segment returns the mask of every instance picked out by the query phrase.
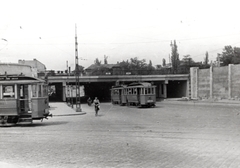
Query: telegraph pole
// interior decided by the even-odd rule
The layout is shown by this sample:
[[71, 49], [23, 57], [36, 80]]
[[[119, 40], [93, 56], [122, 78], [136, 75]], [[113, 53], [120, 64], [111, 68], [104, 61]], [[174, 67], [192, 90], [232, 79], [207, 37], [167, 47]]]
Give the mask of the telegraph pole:
[[80, 112], [82, 111], [81, 107], [80, 96], [80, 82], [79, 80], [80, 74], [78, 60], [78, 50], [77, 35], [77, 27], [75, 24], [75, 70], [76, 86], [76, 112]]

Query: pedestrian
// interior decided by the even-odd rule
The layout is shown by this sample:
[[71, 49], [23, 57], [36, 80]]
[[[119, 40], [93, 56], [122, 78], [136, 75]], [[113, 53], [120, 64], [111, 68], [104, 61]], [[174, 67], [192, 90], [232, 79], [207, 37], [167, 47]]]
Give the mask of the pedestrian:
[[100, 102], [96, 96], [94, 100], [94, 102], [93, 100], [95, 111], [95, 116], [99, 115], [98, 114], [99, 109], [100, 111]]
[[89, 107], [90, 105], [91, 107], [92, 102], [91, 98], [89, 97], [87, 101]]

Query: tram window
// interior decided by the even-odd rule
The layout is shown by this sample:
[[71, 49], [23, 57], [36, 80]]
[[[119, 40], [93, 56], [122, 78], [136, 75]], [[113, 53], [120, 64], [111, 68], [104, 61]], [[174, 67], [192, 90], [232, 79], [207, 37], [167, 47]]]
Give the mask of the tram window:
[[48, 92], [47, 87], [45, 84], [43, 87], [43, 92], [44, 96], [48, 96]]
[[23, 98], [24, 96], [23, 91], [24, 93], [24, 86], [22, 85], [20, 85], [20, 98]]
[[37, 85], [32, 85], [32, 97], [37, 97]]
[[150, 88], [147, 88], [147, 94], [151, 93], [150, 92]]
[[42, 97], [42, 86], [40, 85], [38, 85], [38, 97]]
[[147, 88], [144, 88], [144, 93], [147, 94]]
[[3, 98], [14, 98], [15, 94], [15, 92], [14, 85], [10, 85], [6, 86], [3, 86], [3, 93], [2, 91], [3, 95]]
[[132, 94], [132, 89], [128, 89], [128, 94]]

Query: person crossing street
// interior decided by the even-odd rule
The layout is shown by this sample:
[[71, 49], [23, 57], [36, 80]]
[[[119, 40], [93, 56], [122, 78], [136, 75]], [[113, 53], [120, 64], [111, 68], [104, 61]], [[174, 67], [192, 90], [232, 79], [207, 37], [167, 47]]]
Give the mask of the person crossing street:
[[93, 102], [95, 110], [95, 116], [99, 115], [98, 114], [99, 109], [100, 111], [100, 102], [96, 96]]

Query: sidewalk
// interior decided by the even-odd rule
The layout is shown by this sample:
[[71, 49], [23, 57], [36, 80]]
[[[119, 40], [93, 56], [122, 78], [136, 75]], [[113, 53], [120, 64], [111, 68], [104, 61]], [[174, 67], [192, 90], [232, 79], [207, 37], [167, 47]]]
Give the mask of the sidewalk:
[[83, 111], [79, 112], [76, 112], [76, 107], [74, 104], [73, 109], [70, 105], [69, 107], [65, 102], [50, 102], [49, 104], [50, 108], [49, 109], [51, 115], [52, 113], [52, 116], [63, 116], [78, 115], [83, 115], [87, 113]]
[[229, 99], [215, 100], [206, 99], [200, 100], [189, 100], [185, 98], [167, 98], [169, 99], [165, 99], [161, 102], [170, 103], [179, 103], [192, 104], [207, 105], [207, 104], [212, 105], [233, 105], [240, 106], [240, 101], [238, 100], [227, 100]]

